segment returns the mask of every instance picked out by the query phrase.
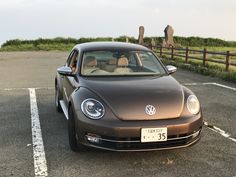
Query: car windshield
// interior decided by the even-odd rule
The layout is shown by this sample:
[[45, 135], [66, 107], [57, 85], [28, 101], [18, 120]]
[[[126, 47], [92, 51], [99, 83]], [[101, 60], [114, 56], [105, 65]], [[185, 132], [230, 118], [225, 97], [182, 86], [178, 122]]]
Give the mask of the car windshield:
[[153, 54], [152, 52], [144, 51], [89, 51], [84, 53], [82, 62], [81, 73], [84, 76], [119, 76], [152, 75], [159, 75], [166, 74], [165, 70], [157, 58]]

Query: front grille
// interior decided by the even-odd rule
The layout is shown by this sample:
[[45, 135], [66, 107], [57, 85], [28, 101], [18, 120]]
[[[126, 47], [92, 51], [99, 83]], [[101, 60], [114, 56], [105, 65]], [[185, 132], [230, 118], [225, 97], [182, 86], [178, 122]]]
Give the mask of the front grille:
[[200, 134], [200, 129], [197, 133], [199, 134], [195, 137], [193, 137], [193, 134], [195, 133], [189, 134], [184, 134], [172, 136], [168, 136], [168, 140], [163, 142], [151, 142], [141, 143], [140, 138], [141, 137], [130, 138], [104, 137], [98, 138], [100, 139], [99, 144], [91, 143], [89, 143], [102, 148], [114, 150], [128, 151], [129, 150], [140, 150], [157, 149], [172, 148], [180, 146], [185, 146], [189, 144], [198, 138]]

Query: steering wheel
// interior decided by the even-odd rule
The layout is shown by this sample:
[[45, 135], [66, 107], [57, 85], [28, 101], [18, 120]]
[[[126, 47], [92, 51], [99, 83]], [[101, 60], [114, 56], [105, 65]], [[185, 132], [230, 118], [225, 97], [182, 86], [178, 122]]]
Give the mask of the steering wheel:
[[94, 70], [90, 73], [93, 73], [101, 69], [98, 68]]

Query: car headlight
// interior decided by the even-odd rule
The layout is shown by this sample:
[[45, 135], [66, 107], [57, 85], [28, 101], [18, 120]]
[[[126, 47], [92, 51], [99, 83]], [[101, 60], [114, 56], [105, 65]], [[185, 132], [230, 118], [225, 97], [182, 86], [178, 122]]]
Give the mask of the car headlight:
[[89, 98], [85, 100], [81, 103], [81, 109], [84, 114], [88, 117], [92, 119], [99, 119], [103, 117], [105, 113], [105, 109], [103, 105], [98, 101], [94, 99], [90, 98]]
[[194, 95], [190, 95], [187, 100], [187, 107], [190, 113], [193, 114], [197, 114], [199, 112], [200, 108], [200, 104], [196, 96]]

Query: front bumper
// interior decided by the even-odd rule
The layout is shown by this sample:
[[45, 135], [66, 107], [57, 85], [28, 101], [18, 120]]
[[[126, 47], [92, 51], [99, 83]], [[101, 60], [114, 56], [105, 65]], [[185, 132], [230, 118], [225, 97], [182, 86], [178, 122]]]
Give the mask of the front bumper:
[[[99, 120], [92, 120], [85, 117], [81, 112], [76, 112], [76, 123], [77, 141], [84, 145], [101, 149], [116, 151], [146, 151], [168, 149], [180, 148], [189, 146], [197, 142], [200, 138], [202, 126], [203, 121], [200, 113], [197, 115], [190, 118], [181, 118], [164, 120], [146, 121], [122, 121], [118, 119], [112, 120], [101, 119]], [[159, 142], [151, 142], [141, 143], [141, 128], [156, 128], [158, 127], [167, 127], [168, 136], [167, 141]]]

